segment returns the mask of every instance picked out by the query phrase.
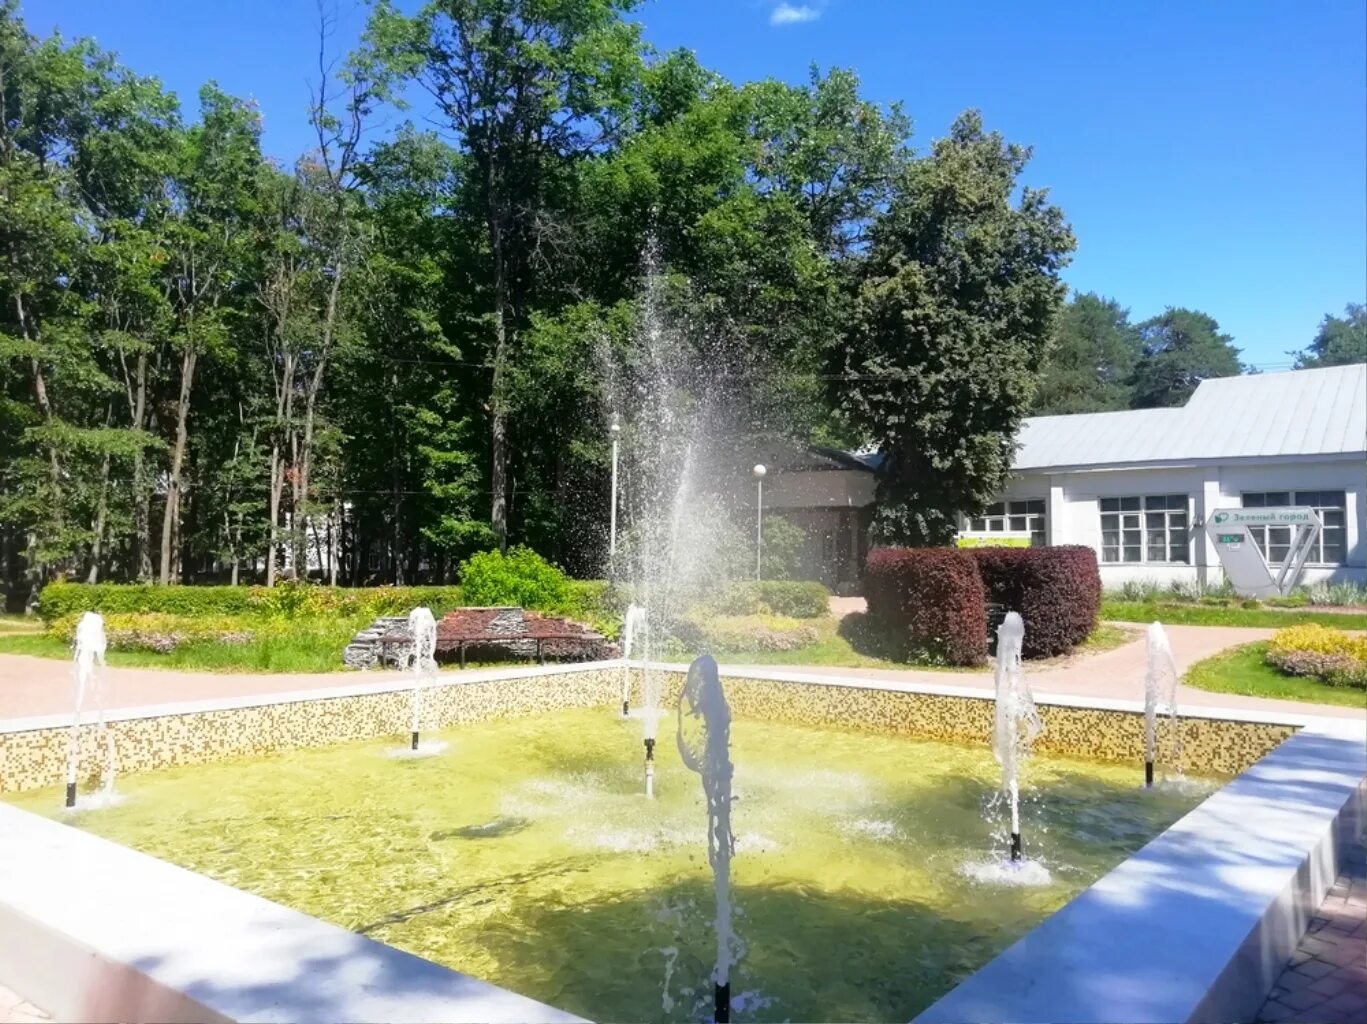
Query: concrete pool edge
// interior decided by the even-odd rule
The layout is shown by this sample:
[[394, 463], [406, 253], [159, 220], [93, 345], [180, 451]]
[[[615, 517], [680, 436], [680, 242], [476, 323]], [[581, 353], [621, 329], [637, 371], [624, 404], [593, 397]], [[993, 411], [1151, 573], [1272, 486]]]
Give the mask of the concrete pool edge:
[[[1250, 1019], [1235, 1005], [1264, 996], [1334, 875], [1341, 839], [1362, 825], [1363, 775], [1367, 772], [1361, 723], [1267, 712], [1235, 711], [1197, 716], [1298, 732], [931, 1007], [917, 1020], [1141, 1021]], [[0, 980], [61, 1019], [98, 1019], [89, 1003], [68, 1014], [59, 989], [81, 990], [75, 979], [94, 979], [97, 992], [113, 984], [126, 998], [145, 992], [158, 1019], [552, 1019], [574, 1018], [142, 854], [0, 803]], [[239, 906], [242, 918], [277, 921], [298, 940], [273, 953], [275, 966], [298, 961], [298, 974], [311, 972], [319, 950], [338, 952], [326, 965], [335, 1002], [311, 1018], [292, 1003], [274, 1017], [259, 1009], [235, 1018], [205, 1001], [206, 993], [222, 1001], [234, 982], [204, 962], [191, 972], [204, 990], [180, 991], [187, 964], [176, 962], [199, 939], [184, 919], [152, 938], [164, 947], [156, 976], [148, 976], [146, 951], [119, 944], [153, 940], [109, 934], [102, 912], [90, 923], [98, 934], [89, 937], [80, 909], [117, 895], [123, 912], [147, 920], [147, 902], [125, 872], [104, 869], [103, 849], [158, 865], [130, 872], [160, 878], [161, 868], [212, 888], [225, 906]], [[991, 693], [955, 687], [909, 686], [789, 673], [724, 672], [739, 694], [802, 682], [829, 693], [850, 690], [949, 698], [989, 711]], [[453, 1004], [435, 1005], [425, 1017], [408, 1004], [339, 1003], [352, 987], [417, 970], [429, 985], [446, 985]], [[620, 662], [467, 677], [446, 687], [539, 679], [595, 681], [583, 693], [611, 690]], [[21, 858], [12, 822], [41, 821], [49, 847], [70, 845], [76, 853]], [[128, 721], [242, 710], [241, 702], [202, 702], [137, 709], [125, 714]], [[1039, 695], [1042, 706], [1136, 717], [1137, 702]], [[14, 984], [53, 956], [66, 965], [55, 997]], [[263, 928], [245, 926], [223, 940], [243, 943], [226, 961], [235, 970], [259, 957]], [[347, 699], [358, 695], [353, 688], [251, 699], [251, 707]], [[475, 994], [522, 1001], [503, 1018], [473, 998]], [[408, 688], [401, 677], [388, 687], [360, 687], [360, 695], [404, 696]], [[148, 1019], [123, 1003], [106, 1018]], [[407, 966], [376, 967], [391, 955], [403, 958]], [[60, 913], [47, 914], [48, 896], [55, 892]], [[156, 883], [154, 904], [165, 905], [164, 887]], [[263, 929], [271, 942], [281, 929]]]
[[[106, 714], [122, 772], [135, 772], [408, 733], [410, 680], [397, 673], [333, 688], [115, 709]], [[992, 693], [967, 687], [722, 667], [730, 698], [738, 715], [954, 741], [978, 742], [991, 733]], [[572, 707], [611, 706], [620, 699], [621, 661], [530, 668], [483, 670], [443, 677], [424, 693], [425, 730]], [[1138, 702], [1042, 694], [1037, 697], [1047, 730], [1037, 745], [1042, 751], [1103, 761], [1138, 763], [1142, 757], [1142, 709]], [[1247, 711], [1199, 709], [1184, 714], [1182, 727], [1189, 771], [1234, 776], [1317, 716]], [[47, 715], [0, 720], [0, 794], [58, 785], [64, 774], [70, 716]], [[678, 690], [686, 665], [652, 664], [665, 674], [666, 701]], [[83, 775], [95, 766], [83, 761]]]
[[1214, 1022], [1253, 1019], [1340, 868], [1348, 843], [1361, 842], [1367, 815], [1367, 744], [1360, 722], [1321, 719], [1307, 725], [916, 1017], [914, 1024], [938, 1024], [1000, 1021], [1087, 1024], [1091, 1022]]
[[58, 1020], [320, 1022], [361, 1021], [462, 1022], [574, 1022], [580, 1018], [67, 825], [0, 803], [0, 959], [4, 984]]

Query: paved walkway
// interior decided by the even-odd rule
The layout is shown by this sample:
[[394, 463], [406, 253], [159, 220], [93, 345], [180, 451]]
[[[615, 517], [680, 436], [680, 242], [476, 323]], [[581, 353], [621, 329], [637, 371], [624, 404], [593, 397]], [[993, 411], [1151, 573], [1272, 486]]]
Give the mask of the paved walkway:
[[[1104, 652], [1079, 655], [1043, 666], [1025, 665], [1031, 687], [1036, 694], [1099, 697], [1142, 701], [1147, 658], [1143, 627], [1136, 624], [1116, 624], [1135, 631], [1132, 641]], [[981, 688], [992, 686], [989, 671], [940, 671], [920, 669], [898, 669], [780, 666], [735, 666], [760, 671], [790, 671], [898, 683]], [[1192, 664], [1234, 646], [1270, 638], [1274, 629], [1172, 625], [1165, 627], [1179, 673], [1185, 673]], [[1325, 705], [1213, 692], [1179, 686], [1178, 708], [1228, 708], [1291, 712], [1307, 715], [1367, 718], [1367, 709]]]
[[[105, 679], [105, 706], [111, 709], [167, 703], [314, 690], [348, 685], [393, 683], [393, 673], [376, 671], [296, 674], [201, 673], [139, 668], [108, 668]], [[1027, 670], [1035, 693], [1141, 700], [1146, 658], [1142, 627], [1136, 627], [1134, 640], [1110, 651], [1083, 655]], [[0, 654], [0, 719], [66, 713], [71, 705], [70, 663], [54, 659]], [[982, 688], [992, 685], [989, 672], [968, 672], [787, 666], [751, 666], [756, 672], [787, 671], [898, 683]], [[1183, 672], [1193, 663], [1232, 646], [1268, 638], [1272, 630], [1178, 625], [1167, 628], [1178, 669]], [[1367, 718], [1367, 710], [1208, 692], [1184, 687], [1179, 688], [1179, 708], [1243, 708], [1317, 715]]]
[[0, 1024], [42, 1024], [51, 1020], [50, 1015], [46, 1014], [11, 990], [0, 984]]
[[1296, 951], [1277, 981], [1257, 1019], [1258, 1024], [1367, 1024], [1367, 849], [1360, 845], [1351, 848], [1345, 869], [1327, 895]]

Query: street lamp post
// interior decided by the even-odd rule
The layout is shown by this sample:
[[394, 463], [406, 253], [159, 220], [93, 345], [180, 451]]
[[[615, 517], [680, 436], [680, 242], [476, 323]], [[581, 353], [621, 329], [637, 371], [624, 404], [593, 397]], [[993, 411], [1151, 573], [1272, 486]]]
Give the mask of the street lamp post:
[[756, 572], [756, 578], [757, 582], [761, 580], [762, 570], [762, 527], [763, 505], [763, 480], [766, 474], [766, 467], [762, 464], [756, 464], [753, 468], [753, 474], [757, 483]]
[[611, 436], [611, 476], [609, 557], [611, 562], [615, 557], [618, 501], [617, 495], [618, 489], [618, 472], [619, 438], [621, 427], [618, 415], [614, 411], [610, 422], [609, 429]]

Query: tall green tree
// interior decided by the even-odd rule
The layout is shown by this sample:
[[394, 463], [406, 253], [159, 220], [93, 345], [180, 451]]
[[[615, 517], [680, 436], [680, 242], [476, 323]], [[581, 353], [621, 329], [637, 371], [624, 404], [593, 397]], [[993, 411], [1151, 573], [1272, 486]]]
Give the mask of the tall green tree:
[[1326, 315], [1319, 327], [1315, 337], [1305, 350], [1295, 354], [1295, 368], [1300, 369], [1350, 364], [1367, 361], [1367, 305], [1349, 303], [1342, 317]]
[[562, 166], [609, 143], [618, 128], [640, 67], [639, 28], [621, 19], [638, 0], [431, 0], [412, 18], [405, 18], [386, 2], [376, 9], [367, 34], [373, 48], [396, 72], [413, 76], [432, 97], [470, 162], [465, 201], [471, 214], [484, 225], [489, 271], [485, 282], [490, 333], [484, 347], [492, 370], [489, 391], [491, 525], [500, 547], [507, 541], [509, 374], [542, 272], [541, 253], [558, 235], [550, 199]]
[[1212, 317], [1199, 311], [1170, 307], [1163, 313], [1140, 324], [1138, 328], [1143, 350], [1132, 377], [1132, 405], [1136, 408], [1179, 406], [1185, 403], [1202, 380], [1239, 374], [1243, 369], [1231, 336], [1221, 331], [1218, 322]]
[[979, 510], [998, 492], [1010, 468], [1016, 431], [1034, 396], [1038, 372], [1066, 289], [1058, 276], [1075, 242], [1061, 211], [1039, 190], [1023, 187], [1013, 203], [1030, 151], [984, 129], [979, 114], [963, 114], [927, 157], [914, 163], [886, 215], [877, 223], [849, 334], [837, 355], [833, 396], [850, 420], [882, 453], [876, 529], [883, 540], [923, 545], [945, 543], [956, 528], [958, 514]]
[[1130, 323], [1128, 311], [1115, 301], [1092, 293], [1075, 295], [1061, 310], [1032, 407], [1032, 414], [1045, 415], [1107, 411], [1126, 409], [1130, 403], [1130, 380], [1141, 352], [1140, 332]]

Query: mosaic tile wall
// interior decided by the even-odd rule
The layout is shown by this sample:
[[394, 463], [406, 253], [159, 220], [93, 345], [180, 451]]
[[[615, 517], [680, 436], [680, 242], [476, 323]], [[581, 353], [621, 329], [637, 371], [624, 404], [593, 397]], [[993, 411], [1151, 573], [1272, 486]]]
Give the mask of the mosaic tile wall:
[[[129, 773], [288, 749], [409, 733], [410, 698], [406, 690], [111, 722], [119, 772]], [[735, 715], [814, 725], [847, 727], [892, 734], [985, 743], [992, 727], [993, 702], [977, 698], [745, 678], [726, 678], [726, 690]], [[425, 693], [423, 728], [429, 729], [571, 707], [615, 706], [621, 693], [619, 669], [605, 668], [483, 681], [438, 684]], [[1039, 749], [1097, 760], [1139, 762], [1142, 758], [1143, 722], [1136, 713], [1040, 705], [1045, 731], [1036, 744]], [[1294, 733], [1294, 727], [1194, 718], [1180, 724], [1184, 766], [1189, 772], [1235, 775]], [[68, 732], [62, 728], [0, 734], [0, 793], [59, 785], [63, 776]], [[92, 728], [83, 728], [82, 774], [93, 778], [101, 763]], [[683, 679], [680, 673], [666, 673], [664, 701], [672, 707]]]

